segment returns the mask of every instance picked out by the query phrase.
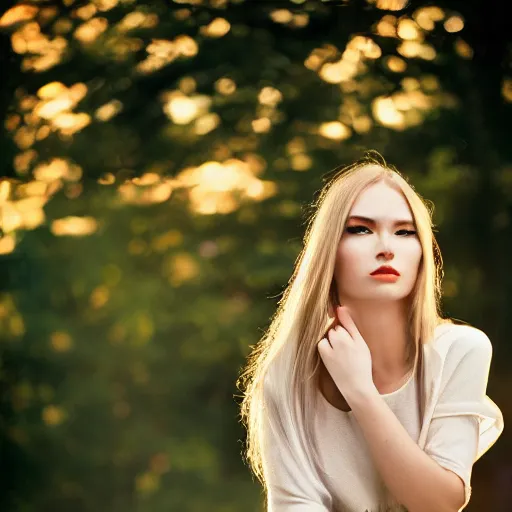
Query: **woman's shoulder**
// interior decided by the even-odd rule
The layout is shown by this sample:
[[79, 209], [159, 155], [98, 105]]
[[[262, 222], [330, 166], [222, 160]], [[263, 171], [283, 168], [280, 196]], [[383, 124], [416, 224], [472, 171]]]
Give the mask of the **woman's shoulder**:
[[449, 353], [462, 355], [473, 350], [492, 350], [492, 346], [489, 338], [484, 331], [476, 327], [458, 320], [451, 320], [445, 320], [436, 326], [433, 342], [430, 347], [441, 355], [446, 355]]

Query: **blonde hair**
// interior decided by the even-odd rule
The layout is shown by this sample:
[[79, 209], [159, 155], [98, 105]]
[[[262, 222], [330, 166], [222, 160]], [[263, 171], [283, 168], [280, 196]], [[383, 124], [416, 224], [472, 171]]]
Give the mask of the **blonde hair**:
[[[368, 186], [383, 180], [400, 190], [411, 208], [422, 249], [422, 255], [417, 280], [410, 296], [409, 319], [411, 344], [409, 354], [414, 350], [414, 365], [421, 365], [421, 344], [429, 343], [438, 324], [451, 321], [440, 317], [439, 306], [441, 298], [442, 258], [433, 233], [432, 215], [433, 207], [419, 195], [403, 176], [393, 167], [388, 165], [378, 153], [373, 152], [348, 167], [337, 169], [321, 190], [317, 200], [312, 203], [312, 213], [304, 238], [304, 246], [297, 259], [293, 273], [267, 331], [248, 357], [246, 365], [236, 384], [244, 392], [241, 407], [241, 420], [247, 430], [245, 458], [268, 496], [262, 453], [263, 428], [270, 428], [279, 435], [280, 442], [286, 443], [306, 476], [329, 504], [330, 496], [321, 477], [322, 470], [313, 431], [313, 415], [317, 402], [318, 371], [320, 360], [316, 344], [324, 336], [338, 301], [333, 276], [337, 247], [333, 240], [340, 240], [352, 205], [361, 192]], [[422, 416], [425, 402], [423, 386], [419, 386], [419, 403]]]

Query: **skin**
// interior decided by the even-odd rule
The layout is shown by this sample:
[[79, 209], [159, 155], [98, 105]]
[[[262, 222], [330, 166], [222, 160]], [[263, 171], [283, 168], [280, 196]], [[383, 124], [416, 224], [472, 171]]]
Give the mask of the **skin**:
[[[421, 245], [415, 230], [414, 219], [407, 201], [399, 190], [384, 180], [366, 188], [353, 204], [342, 236], [338, 245], [334, 274], [338, 292], [338, 299], [352, 320], [361, 340], [369, 350], [361, 350], [356, 354], [361, 360], [344, 359], [348, 354], [341, 355], [339, 363], [333, 370], [337, 375], [335, 379], [325, 363], [320, 372], [320, 387], [325, 397], [335, 406], [343, 410], [350, 409], [343, 397], [352, 389], [341, 390], [336, 381], [344, 380], [346, 386], [357, 386], [364, 388], [373, 383], [381, 394], [393, 391], [411, 367], [411, 361], [406, 361], [408, 301], [417, 279], [422, 253]], [[390, 265], [400, 273], [399, 279], [394, 283], [381, 282], [371, 277], [370, 273], [382, 265]], [[356, 216], [374, 219], [376, 223], [352, 218]], [[342, 325], [337, 314], [333, 325]], [[394, 224], [396, 220], [407, 220], [407, 223]], [[361, 370], [369, 366], [369, 376]], [[327, 342], [335, 333], [330, 329]], [[352, 377], [338, 377], [345, 372]]]

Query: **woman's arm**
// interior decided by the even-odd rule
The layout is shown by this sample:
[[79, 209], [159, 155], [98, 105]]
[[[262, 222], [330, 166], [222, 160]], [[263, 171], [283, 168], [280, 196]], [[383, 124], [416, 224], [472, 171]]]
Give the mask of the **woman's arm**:
[[464, 489], [462, 480], [454, 473], [442, 467], [425, 453], [413, 440], [376, 389], [374, 393], [367, 392], [353, 395], [347, 398], [352, 408], [353, 413], [362, 430], [375, 464], [384, 482], [397, 501], [405, 506], [409, 512], [457, 512], [464, 504]]

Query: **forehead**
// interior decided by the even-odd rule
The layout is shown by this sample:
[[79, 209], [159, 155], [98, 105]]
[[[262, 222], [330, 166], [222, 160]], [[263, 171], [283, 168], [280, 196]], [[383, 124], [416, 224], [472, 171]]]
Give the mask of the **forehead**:
[[408, 203], [401, 191], [396, 188], [391, 186], [384, 182], [378, 182], [367, 187], [361, 192], [355, 201], [350, 211], [350, 215], [368, 217], [378, 219], [414, 219]]

